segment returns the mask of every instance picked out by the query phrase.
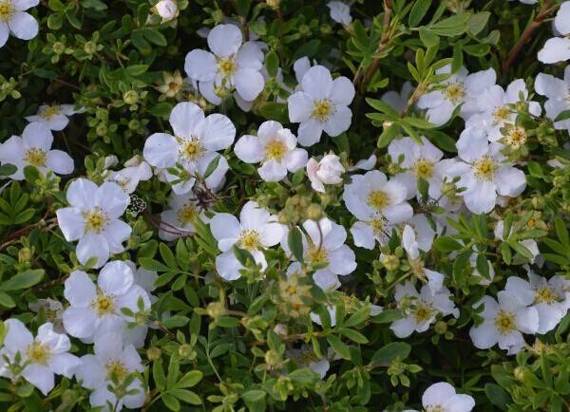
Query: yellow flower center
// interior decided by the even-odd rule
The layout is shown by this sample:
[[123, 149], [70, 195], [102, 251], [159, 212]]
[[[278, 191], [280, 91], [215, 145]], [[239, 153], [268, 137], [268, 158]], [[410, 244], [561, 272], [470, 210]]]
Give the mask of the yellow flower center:
[[218, 60], [218, 69], [224, 77], [229, 77], [234, 74], [237, 68], [237, 65], [233, 57], [223, 57]]
[[0, 1], [0, 22], [6, 22], [10, 20], [15, 10], [11, 0], [6, 0], [4, 1]]
[[48, 106], [42, 109], [40, 113], [39, 112], [39, 116], [47, 120], [51, 119], [54, 116], [60, 113], [61, 111], [59, 106], [55, 105], [53, 106]]
[[92, 302], [91, 305], [96, 312], [99, 317], [109, 314], [114, 313], [114, 304], [113, 300], [110, 296], [99, 293], [96, 297]]
[[250, 229], [242, 232], [238, 242], [241, 248], [249, 251], [256, 250], [260, 245], [260, 236], [258, 232], [254, 230]]
[[177, 214], [177, 218], [180, 223], [185, 224], [191, 224], [197, 215], [197, 210], [192, 204], [188, 203], [178, 210]]
[[108, 221], [107, 217], [104, 212], [99, 208], [97, 207], [83, 214], [85, 225], [85, 231], [88, 232], [101, 233]]
[[513, 127], [506, 133], [505, 140], [507, 144], [515, 149], [519, 148], [525, 144], [527, 140], [527, 134], [524, 128], [520, 127]]
[[464, 96], [464, 90], [463, 86], [459, 83], [452, 83], [445, 88], [444, 94], [447, 98], [449, 100], [453, 103], [456, 104], [460, 103], [460, 102]]
[[107, 362], [105, 366], [106, 372], [106, 376], [108, 380], [121, 382], [127, 377], [129, 372], [125, 366], [122, 362], [117, 360]]
[[430, 319], [432, 317], [433, 313], [433, 309], [429, 306], [423, 303], [417, 303], [415, 307], [412, 312], [412, 315], [417, 323], [421, 323], [426, 321]]
[[279, 161], [283, 159], [283, 158], [287, 152], [287, 148], [284, 142], [276, 139], [276, 140], [269, 141], [265, 147], [265, 155], [266, 159], [271, 160], [275, 160]]
[[25, 162], [32, 166], [39, 167], [45, 167], [47, 159], [47, 154], [44, 150], [37, 148], [31, 148], [26, 151], [24, 158]]
[[542, 303], [551, 304], [558, 301], [558, 297], [557, 295], [552, 289], [547, 286], [546, 286], [537, 290], [535, 294], [535, 301], [538, 303]]
[[379, 211], [383, 210], [385, 208], [390, 204], [390, 200], [389, 196], [386, 192], [379, 190], [370, 192], [368, 196], [368, 204], [373, 208]]
[[498, 108], [497, 108], [493, 114], [493, 117], [495, 121], [495, 123], [501, 123], [507, 120], [508, 120], [509, 115], [511, 114], [511, 110], [506, 106], [502, 106]]
[[414, 165], [414, 171], [417, 177], [427, 180], [433, 176], [434, 168], [434, 163], [426, 159], [419, 159]]
[[375, 218], [369, 222], [369, 224], [373, 231], [376, 235], [379, 235], [383, 233], [385, 228], [385, 220], [382, 218]]
[[333, 107], [331, 102], [327, 99], [322, 99], [324, 100], [319, 100], [315, 101], [313, 106], [312, 117], [318, 120], [323, 122], [327, 120], [330, 116], [332, 112]]
[[494, 176], [496, 169], [496, 165], [492, 158], [488, 156], [484, 156], [478, 160], [473, 163], [473, 169], [475, 176], [481, 180], [491, 180]]
[[181, 156], [190, 161], [195, 161], [201, 157], [204, 151], [204, 149], [201, 143], [198, 139], [183, 139], [183, 143], [181, 145], [180, 152]]
[[501, 310], [500, 310], [495, 319], [495, 325], [500, 334], [505, 335], [509, 333], [514, 330], [515, 330], [516, 326], [515, 316], [513, 313]]
[[327, 252], [325, 248], [321, 247], [311, 246], [313, 247], [310, 247], [307, 254], [310, 262], [314, 264], [324, 264], [328, 263], [328, 256]]
[[35, 341], [27, 347], [26, 354], [30, 362], [39, 364], [43, 365], [47, 365], [48, 362], [51, 357], [51, 352], [47, 346], [37, 341]]

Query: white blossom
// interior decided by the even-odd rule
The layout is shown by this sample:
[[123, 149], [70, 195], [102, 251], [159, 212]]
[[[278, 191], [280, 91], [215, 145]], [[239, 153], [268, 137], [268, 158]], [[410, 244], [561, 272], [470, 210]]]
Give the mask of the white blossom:
[[543, 48], [538, 53], [538, 60], [547, 64], [552, 64], [565, 61], [570, 59], [570, 38], [568, 38], [568, 34], [570, 34], [570, 2], [566, 1], [561, 3], [561, 5], [554, 20], [554, 27], [561, 37], [555, 37], [547, 40]]
[[342, 174], [346, 171], [342, 165], [338, 156], [331, 153], [326, 155], [319, 161], [314, 158], [309, 159], [306, 166], [307, 175], [311, 183], [311, 187], [316, 191], [323, 193], [327, 192], [324, 185], [334, 185], [342, 182]]
[[565, 67], [564, 75], [564, 79], [560, 79], [551, 75], [543, 73], [538, 74], [535, 81], [535, 92], [548, 98], [544, 105], [546, 116], [550, 119], [554, 121], [554, 127], [559, 130], [567, 130], [570, 134], [570, 118], [565, 120], [555, 121], [559, 115], [563, 112], [570, 110], [570, 65]]
[[39, 29], [37, 20], [30, 14], [26, 12], [29, 8], [37, 6], [40, 0], [3, 0], [0, 4], [0, 48], [5, 45], [10, 34], [19, 39], [24, 40], [32, 40], [38, 33]]
[[30, 122], [35, 122], [54, 131], [61, 131], [69, 124], [69, 116], [81, 112], [75, 110], [74, 105], [66, 104], [60, 105], [56, 104], [54, 105], [40, 105], [37, 115], [27, 116], [26, 119]]

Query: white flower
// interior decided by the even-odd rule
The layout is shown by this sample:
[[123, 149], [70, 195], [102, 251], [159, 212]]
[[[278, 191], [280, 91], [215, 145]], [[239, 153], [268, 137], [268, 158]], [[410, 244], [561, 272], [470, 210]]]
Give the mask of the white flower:
[[[318, 221], [308, 220], [303, 223], [303, 227], [309, 236], [302, 235], [304, 263], [308, 265], [316, 266], [318, 269], [314, 272], [313, 277], [315, 284], [324, 290], [330, 290], [340, 287], [338, 276], [350, 275], [356, 268], [355, 254], [345, 243], [347, 237], [347, 233], [343, 226], [339, 225], [327, 218], [323, 218]], [[282, 245], [287, 254], [291, 255], [285, 236]]]
[[[471, 396], [463, 394], [457, 394], [455, 388], [447, 382], [439, 382], [432, 385], [426, 389], [422, 396], [422, 406], [426, 412], [471, 412], [475, 406], [475, 401]], [[407, 410], [403, 412], [411, 412], [411, 410]]]
[[535, 308], [538, 314], [539, 322], [536, 332], [540, 334], [544, 334], [554, 329], [564, 317], [570, 308], [570, 281], [559, 275], [554, 276], [549, 279], [536, 275], [532, 271], [528, 271], [529, 281], [513, 276], [508, 278], [505, 288], [506, 291], [519, 297], [521, 300]]
[[539, 116], [542, 110], [540, 105], [536, 102], [532, 101], [527, 101], [528, 97], [528, 92], [525, 83], [522, 79], [517, 79], [510, 83], [505, 91], [500, 85], [494, 85], [486, 89], [476, 97], [479, 113], [476, 113], [469, 117], [466, 123], [466, 128], [474, 128], [485, 131], [490, 142], [495, 142], [503, 137], [502, 129], [506, 126], [510, 126], [514, 125], [517, 119], [518, 115], [513, 105], [520, 102], [527, 102], [529, 113], [535, 116]]
[[172, 193], [169, 199], [168, 204], [169, 208], [163, 211], [160, 216], [161, 220], [159, 235], [161, 239], [169, 241], [195, 233], [194, 223], [195, 219], [200, 219], [206, 223], [206, 217], [199, 207], [196, 199], [192, 194], [180, 195]]
[[375, 166], [377, 161], [377, 157], [375, 154], [371, 154], [367, 159], [362, 159], [358, 161], [357, 162], [354, 166], [349, 167], [348, 171], [364, 170], [368, 171], [372, 170]]
[[69, 124], [69, 117], [79, 112], [74, 109], [74, 106], [69, 104], [59, 105], [55, 105], [40, 105], [37, 115], [27, 116], [26, 119], [30, 122], [35, 122], [54, 131], [61, 131]]
[[319, 358], [315, 355], [312, 347], [308, 345], [304, 345], [298, 349], [289, 349], [286, 353], [289, 359], [293, 360], [298, 368], [302, 368], [307, 367], [319, 375], [321, 379], [325, 378], [327, 373], [330, 368], [330, 362], [327, 356]]
[[443, 159], [437, 163], [432, 177], [429, 184], [428, 193], [430, 198], [447, 211], [456, 211], [463, 205], [463, 201], [458, 192], [457, 183], [464, 171], [463, 163], [455, 159]]
[[567, 1], [562, 3], [554, 20], [554, 24], [556, 31], [563, 37], [555, 37], [547, 40], [543, 48], [538, 53], [538, 60], [547, 64], [551, 64], [561, 62], [570, 59], [570, 40], [567, 36], [570, 32], [570, 2]]
[[462, 194], [467, 207], [471, 212], [479, 214], [492, 211], [497, 201], [497, 194], [502, 196], [515, 197], [521, 194], [526, 187], [526, 178], [524, 173], [510, 164], [501, 152], [502, 145], [495, 143], [489, 144], [483, 132], [479, 129], [468, 128], [463, 131], [457, 145], [459, 157], [466, 163], [456, 167], [461, 168], [461, 179], [456, 186], [467, 189]]
[[288, 99], [289, 118], [292, 123], [300, 123], [298, 134], [298, 142], [304, 146], [311, 146], [319, 141], [323, 130], [331, 137], [337, 136], [349, 129], [351, 123], [352, 113], [348, 106], [354, 98], [355, 90], [351, 81], [343, 75], [333, 80], [329, 70], [322, 66], [318, 65], [310, 68], [303, 76], [301, 83], [301, 90], [294, 93]]
[[239, 262], [232, 249], [234, 245], [250, 253], [263, 271], [268, 266], [262, 249], [279, 244], [284, 235], [284, 226], [278, 223], [276, 217], [272, 215], [253, 201], [249, 201], [243, 207], [240, 213], [240, 220], [228, 213], [218, 213], [209, 221], [213, 237], [218, 241], [218, 247], [222, 253], [216, 257], [216, 268], [219, 275], [224, 279], [229, 281], [238, 279], [241, 275], [240, 271], [244, 266]]
[[[539, 251], [537, 242], [533, 239], [524, 239], [517, 242], [524, 247], [529, 251], [532, 256], [529, 263], [535, 263], [536, 258], [540, 255], [540, 251]], [[499, 220], [496, 224], [494, 231], [495, 238], [499, 240], [504, 240], [505, 237], [509, 239], [514, 228], [512, 227], [510, 228], [510, 232], [504, 236], [504, 220]]]
[[297, 140], [290, 130], [285, 128], [278, 122], [269, 120], [264, 122], [260, 125], [256, 136], [250, 135], [244, 135], [237, 142], [234, 149], [236, 156], [241, 160], [247, 163], [262, 163], [262, 165], [258, 170], [259, 175], [263, 180], [268, 182], [279, 181], [286, 177], [288, 171], [295, 172], [305, 166], [308, 155], [305, 149], [296, 148]]
[[22, 40], [32, 40], [38, 33], [38, 23], [33, 16], [26, 12], [29, 8], [37, 6], [40, 0], [2, 0], [0, 3], [0, 48], [6, 44], [10, 33], [15, 37]]
[[403, 313], [404, 317], [393, 322], [390, 327], [396, 336], [400, 338], [404, 338], [409, 336], [415, 331], [419, 333], [425, 332], [436, 319], [437, 315], [446, 316], [452, 314], [456, 318], [460, 315], [451, 298], [451, 294], [449, 290], [442, 286], [436, 293], [430, 285], [423, 285], [419, 294], [411, 281], [407, 281], [404, 285], [400, 284], [396, 285], [395, 296], [398, 306]]
[[[54, 387], [54, 374], [59, 374], [71, 378], [76, 368], [80, 363], [77, 357], [69, 353], [71, 346], [69, 338], [65, 335], [54, 332], [52, 323], [45, 323], [39, 327], [36, 339], [20, 320], [14, 319], [4, 321], [7, 331], [0, 354], [0, 375], [14, 379], [20, 376], [36, 387], [46, 396]], [[14, 375], [14, 367], [19, 371]], [[24, 367], [20, 371], [18, 367]], [[20, 358], [19, 363], [16, 357]]]
[[406, 171], [395, 176], [395, 178], [406, 186], [407, 192], [407, 197], [420, 196], [417, 187], [418, 180], [422, 179], [428, 182], [430, 185], [437, 184], [440, 174], [436, 173], [439, 166], [439, 162], [443, 156], [443, 152], [422, 136], [420, 143], [409, 137], [393, 140], [388, 147], [388, 152], [391, 158], [392, 162], [397, 164]]
[[122, 243], [128, 239], [132, 231], [131, 227], [120, 219], [129, 204], [129, 197], [116, 183], [106, 182], [99, 186], [87, 179], [79, 178], [72, 182], [67, 189], [66, 197], [70, 207], [58, 209], [56, 213], [59, 226], [67, 241], [79, 240], [77, 245], [76, 252], [79, 261], [84, 265], [91, 258], [97, 258], [94, 267], [99, 268], [108, 260], [111, 255], [125, 251]]
[[118, 171], [113, 171], [106, 177], [106, 181], [113, 182], [117, 184], [128, 194], [134, 193], [140, 181], [144, 181], [149, 180], [152, 176], [152, 167], [138, 155], [135, 155], [125, 163], [125, 168]]
[[293, 65], [293, 68], [297, 82], [298, 83], [299, 83], [298, 87], [300, 88], [300, 84], [304, 75], [313, 65], [317, 65], [317, 63], [315, 60], [312, 65], [311, 62], [309, 58], [305, 56], [296, 60]]
[[[554, 121], [561, 112], [570, 110], [570, 64], [565, 69], [563, 80], [548, 74], [542, 73], [538, 74], [535, 81], [535, 92], [548, 98], [544, 105], [547, 117]], [[570, 133], [570, 119], [555, 121], [553, 126], [559, 130], [567, 129]]]
[[[119, 399], [109, 390], [109, 386], [114, 386], [114, 380], [121, 384], [133, 373], [142, 373], [144, 369], [140, 356], [132, 345], [124, 345], [121, 335], [109, 333], [97, 336], [94, 347], [94, 354], [85, 355], [81, 359], [81, 364], [76, 373], [78, 379], [84, 387], [92, 390], [89, 400], [92, 407], [101, 407], [103, 412], [120, 411], [124, 407], [131, 409], [137, 409], [143, 406], [145, 399], [145, 389], [142, 381], [138, 376], [127, 387], [127, 394]], [[111, 410], [108, 405], [117, 406]]]
[[413, 85], [407, 80], [402, 86], [401, 90], [399, 93], [395, 91], [388, 91], [382, 95], [381, 100], [390, 105], [392, 108], [401, 113], [405, 111], [408, 105], [408, 100], [413, 90]]
[[352, 22], [352, 18], [350, 15], [350, 6], [340, 1], [328, 1], [327, 6], [330, 10], [330, 15], [331, 19], [343, 25], [348, 25]]
[[181, 194], [189, 192], [195, 183], [196, 175], [204, 177], [209, 165], [214, 161], [218, 161], [217, 168], [205, 179], [208, 187], [214, 188], [221, 184], [229, 167], [226, 159], [216, 152], [230, 147], [235, 138], [236, 130], [230, 119], [224, 115], [214, 114], [205, 117], [201, 108], [194, 103], [184, 102], [176, 105], [170, 114], [170, 121], [174, 134], [156, 133], [150, 136], [145, 143], [143, 153], [145, 160], [153, 166], [163, 169], [167, 169], [179, 165], [187, 175], [186, 177], [177, 176], [165, 171], [166, 178], [173, 186], [174, 193]]
[[413, 209], [406, 201], [406, 188], [400, 181], [388, 180], [382, 172], [374, 170], [362, 175], [353, 175], [351, 184], [345, 185], [343, 198], [347, 208], [354, 216], [360, 220], [368, 220], [373, 216], [382, 217], [388, 220], [392, 224], [397, 224], [405, 221], [412, 217], [413, 213]]
[[[437, 87], [437, 89], [421, 96], [417, 104], [418, 108], [427, 110], [426, 115], [427, 120], [436, 125], [440, 126], [448, 122], [457, 108], [461, 106], [461, 113], [464, 118], [468, 118], [476, 108], [474, 106], [479, 95], [488, 88], [496, 83], [496, 74], [494, 70], [490, 69], [468, 75], [467, 70], [462, 66], [458, 72], [452, 74]], [[451, 65], [447, 65], [436, 71], [437, 74], [450, 74], [451, 69]]]
[[157, 12], [164, 22], [169, 21], [175, 19], [178, 15], [179, 11], [178, 6], [176, 0], [160, 0], [155, 6]]
[[263, 90], [265, 83], [262, 73], [264, 56], [260, 46], [254, 41], [243, 42], [242, 34], [239, 28], [232, 24], [224, 24], [214, 27], [208, 34], [207, 41], [211, 52], [199, 49], [192, 50], [186, 57], [185, 64], [185, 71], [191, 79], [198, 82], [201, 94], [212, 104], [220, 104], [222, 100], [219, 96], [235, 89], [239, 97], [247, 102], [252, 102]]
[[338, 184], [342, 182], [342, 174], [346, 171], [342, 165], [338, 156], [331, 153], [332, 154], [325, 155], [319, 162], [313, 158], [309, 159], [306, 166], [307, 175], [311, 183], [311, 187], [316, 191], [323, 193], [326, 191], [324, 184]]
[[471, 328], [469, 333], [474, 345], [480, 349], [488, 349], [498, 343], [499, 347], [504, 350], [507, 350], [509, 355], [515, 354], [521, 350], [525, 343], [522, 333], [533, 334], [537, 332], [539, 325], [539, 316], [537, 310], [533, 307], [528, 307], [528, 302], [524, 302], [524, 297], [512, 294], [506, 291], [502, 291], [498, 293], [498, 302], [493, 298], [485, 295], [480, 302], [474, 306], [477, 307], [484, 303], [483, 312], [479, 315], [483, 317], [483, 323], [477, 326]]
[[23, 180], [24, 176], [23, 169], [27, 166], [32, 166], [39, 170], [44, 175], [50, 170], [57, 174], [64, 175], [71, 174], [74, 169], [74, 163], [72, 158], [66, 153], [60, 150], [51, 150], [53, 139], [52, 133], [42, 125], [38, 123], [33, 123], [26, 126], [21, 136], [12, 136], [0, 146], [0, 162], [12, 164], [16, 166], [18, 170], [10, 177], [15, 180]]
[[116, 332], [121, 333], [133, 319], [122, 313], [121, 308], [127, 308], [135, 313], [139, 312], [138, 304], [140, 299], [145, 310], [150, 308], [151, 303], [147, 292], [140, 286], [134, 283], [134, 276], [132, 268], [124, 261], [113, 261], [108, 263], [100, 270], [96, 285], [84, 271], [74, 271], [64, 283], [64, 296], [71, 305], [63, 312], [63, 321], [66, 331], [72, 336], [91, 342], [104, 332]]

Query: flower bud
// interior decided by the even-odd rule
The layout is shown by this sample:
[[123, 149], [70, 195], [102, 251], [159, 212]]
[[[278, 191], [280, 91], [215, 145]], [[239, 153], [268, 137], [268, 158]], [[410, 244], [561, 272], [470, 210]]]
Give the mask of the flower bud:
[[150, 347], [146, 352], [147, 358], [151, 361], [155, 361], [159, 359], [160, 359], [161, 355], [162, 352], [160, 348], [156, 347]]
[[156, 11], [163, 21], [167, 21], [175, 19], [178, 15], [179, 9], [178, 11], [178, 6], [175, 0], [162, 0], [157, 3], [155, 7]]

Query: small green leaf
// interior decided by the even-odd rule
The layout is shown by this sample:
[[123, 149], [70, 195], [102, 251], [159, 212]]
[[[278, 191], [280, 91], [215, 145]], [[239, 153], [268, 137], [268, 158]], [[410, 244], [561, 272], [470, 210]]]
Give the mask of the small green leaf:
[[412, 347], [408, 344], [403, 342], [393, 342], [386, 345], [375, 352], [371, 359], [371, 363], [377, 364], [381, 366], [389, 366], [394, 359], [404, 360], [408, 357], [411, 352]]
[[288, 245], [293, 255], [299, 262], [303, 263], [303, 250], [302, 235], [300, 231], [297, 227], [293, 227], [289, 232], [287, 242], [288, 240]]

